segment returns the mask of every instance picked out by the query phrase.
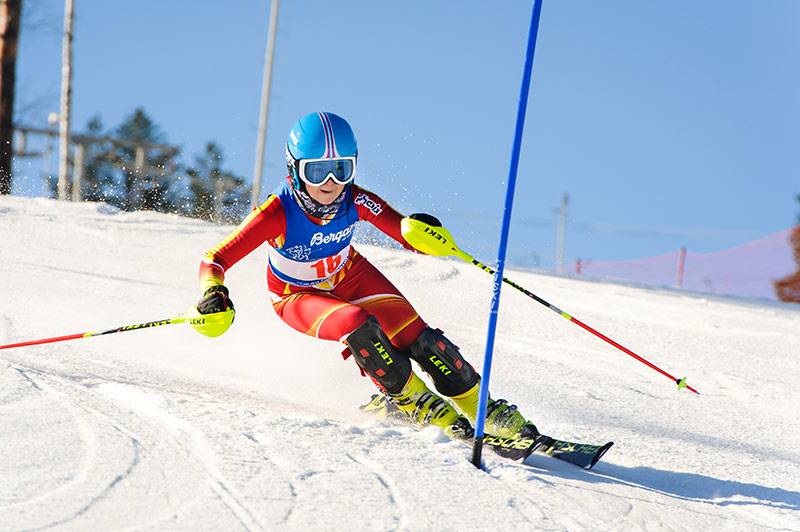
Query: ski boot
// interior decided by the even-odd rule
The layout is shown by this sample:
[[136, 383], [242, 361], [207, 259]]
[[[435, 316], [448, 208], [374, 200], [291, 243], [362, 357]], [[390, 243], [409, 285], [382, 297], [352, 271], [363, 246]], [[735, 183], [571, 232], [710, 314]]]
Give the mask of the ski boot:
[[372, 414], [381, 419], [396, 419], [422, 426], [432, 425], [440, 428], [450, 439], [468, 439], [472, 437], [474, 431], [468, 419], [460, 415], [450, 403], [429, 390], [425, 384], [413, 371], [408, 382], [399, 394], [375, 394], [368, 403], [359, 407], [362, 411]]
[[360, 410], [382, 420], [391, 419], [402, 419], [403, 416], [394, 404], [393, 405], [383, 393], [377, 393], [372, 395], [369, 402], [359, 407]]
[[413, 422], [420, 425], [434, 425], [443, 429], [453, 424], [459, 415], [455, 408], [447, 401], [428, 389], [425, 383], [412, 371], [410, 378], [401, 391], [396, 394], [388, 394], [391, 402]]
[[535, 425], [531, 422], [526, 420], [518, 410], [517, 406], [503, 399], [492, 400], [491, 398], [487, 407], [486, 422], [487, 432], [503, 437], [524, 439], [528, 438], [534, 439], [540, 435]]
[[448, 428], [443, 429], [445, 434], [452, 439], [457, 439], [466, 440], [471, 439], [474, 435], [474, 429], [467, 418], [463, 416], [459, 416]]
[[[485, 425], [485, 433], [506, 438], [535, 438], [539, 434], [534, 424], [526, 420], [518, 410], [517, 405], [509, 404], [506, 400], [489, 398], [486, 412]], [[458, 408], [474, 423], [477, 415], [479, 384], [477, 384], [465, 393], [451, 398]]]

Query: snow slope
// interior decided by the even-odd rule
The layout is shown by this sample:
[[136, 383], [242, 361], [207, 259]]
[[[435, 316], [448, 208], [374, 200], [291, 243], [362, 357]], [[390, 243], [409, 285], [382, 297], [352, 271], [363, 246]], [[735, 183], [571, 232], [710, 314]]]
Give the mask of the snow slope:
[[[518, 465], [487, 454], [485, 472], [471, 467], [468, 447], [447, 440], [435, 430], [385, 425], [365, 417], [356, 409], [373, 391], [351, 361], [341, 362], [341, 346], [309, 339], [285, 327], [272, 313], [264, 288], [264, 249], [260, 249], [229, 272], [229, 284], [238, 312], [233, 329], [220, 339], [209, 340], [180, 325], [0, 352], [0, 529], [364, 530], [611, 529], [800, 530], [800, 311], [787, 305], [753, 303], [509, 271], [509, 277], [677, 375], [687, 375], [702, 397], [676, 391], [671, 382], [515, 291], [504, 290], [492, 382], [494, 394], [515, 400], [543, 431], [556, 436], [596, 442], [613, 439], [617, 444], [591, 473], [540, 455]], [[201, 252], [217, 242], [230, 228], [154, 213], [123, 213], [106, 206], [0, 196], [0, 343], [107, 328], [168, 317], [196, 302], [196, 269]], [[404, 291], [428, 321], [446, 331], [478, 368], [482, 357], [491, 280], [482, 272], [465, 264], [361, 245], [360, 249]]]

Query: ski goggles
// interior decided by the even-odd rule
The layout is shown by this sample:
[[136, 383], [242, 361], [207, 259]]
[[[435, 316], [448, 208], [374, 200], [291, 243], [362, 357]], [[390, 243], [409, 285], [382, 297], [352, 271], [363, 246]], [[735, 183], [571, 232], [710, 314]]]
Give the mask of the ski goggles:
[[336, 184], [346, 185], [354, 180], [356, 168], [356, 157], [338, 157], [340, 158], [302, 159], [298, 161], [297, 169], [299, 176], [304, 182], [313, 186], [318, 186], [324, 184], [330, 177]]

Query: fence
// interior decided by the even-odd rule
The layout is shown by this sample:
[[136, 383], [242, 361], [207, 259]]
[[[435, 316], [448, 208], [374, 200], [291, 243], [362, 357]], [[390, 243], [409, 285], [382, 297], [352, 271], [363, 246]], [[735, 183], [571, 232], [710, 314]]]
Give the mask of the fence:
[[736, 296], [777, 300], [775, 282], [784, 279], [789, 280], [800, 267], [800, 249], [794, 249], [795, 244], [800, 246], [800, 226], [795, 226], [738, 246], [711, 253], [701, 253], [679, 250], [663, 255], [630, 261], [581, 261], [576, 264], [576, 274], [590, 278], [628, 281], [650, 285], [673, 286], [693, 291]]

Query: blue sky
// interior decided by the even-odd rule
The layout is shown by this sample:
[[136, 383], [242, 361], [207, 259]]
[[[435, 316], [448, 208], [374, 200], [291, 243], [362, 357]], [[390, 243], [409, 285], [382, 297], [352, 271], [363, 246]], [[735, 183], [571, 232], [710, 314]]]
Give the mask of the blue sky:
[[[669, 252], [685, 244], [695, 252], [724, 249], [793, 224], [798, 210], [794, 194], [800, 191], [800, 69], [800, 3], [793, 0], [761, 2], [727, 1], [545, 0], [543, 11], [516, 196], [509, 254], [510, 262], [553, 266], [556, 208], [564, 192], [571, 194], [567, 257], [601, 260], [637, 258]], [[264, 195], [284, 174], [283, 145], [294, 119], [307, 112], [323, 109], [345, 116], [355, 128], [360, 148], [360, 181], [405, 212], [428, 211], [439, 215], [464, 248], [487, 260], [494, 260], [530, 11], [530, 1], [394, 2], [286, 0], [282, 1], [274, 69]], [[252, 175], [269, 1], [243, 0], [221, 4], [205, 0], [142, 0], [134, 2], [76, 1], [74, 123], [80, 129], [92, 115], [100, 114], [107, 126], [116, 126], [134, 107], [143, 106], [190, 159], [211, 138], [224, 147], [229, 168], [244, 176]], [[62, 1], [27, 2], [18, 67], [18, 122], [40, 125], [58, 106]], [[41, 187], [34, 163], [24, 163], [17, 192], [35, 194]]]

